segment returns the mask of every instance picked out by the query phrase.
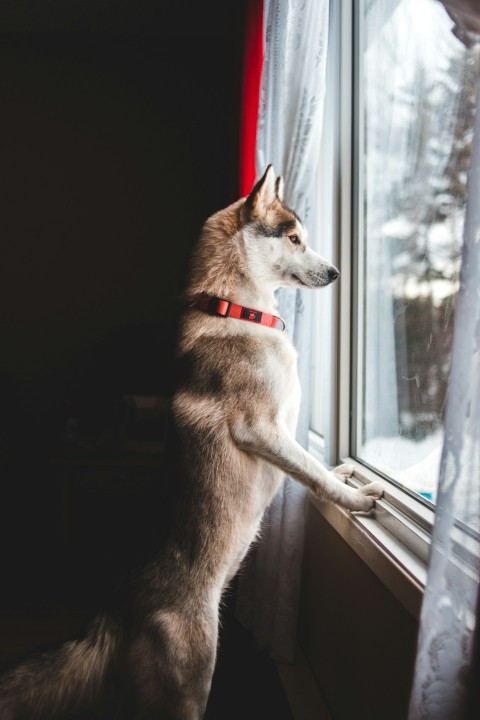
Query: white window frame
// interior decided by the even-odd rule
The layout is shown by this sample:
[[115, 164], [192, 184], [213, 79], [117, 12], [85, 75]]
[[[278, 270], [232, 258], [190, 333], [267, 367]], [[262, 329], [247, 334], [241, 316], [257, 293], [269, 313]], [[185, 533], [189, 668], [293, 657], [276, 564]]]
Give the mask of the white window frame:
[[[362, 204], [357, 200], [362, 196], [361, 177], [355, 158], [363, 138], [362, 115], [355, 112], [360, 100], [361, 53], [357, 51], [363, 20], [363, 0], [344, 0], [340, 3], [331, 2], [326, 112], [334, 115], [325, 119], [330, 129], [334, 129], [334, 155], [328, 171], [331, 176], [327, 180], [336, 189], [333, 197], [332, 220], [334, 255], [331, 259], [341, 270], [341, 281], [333, 290], [332, 324], [331, 393], [327, 399], [330, 435], [326, 440], [311, 430], [309, 449], [315, 456], [353, 464], [356, 470], [350, 484], [357, 486], [376, 480], [384, 481], [385, 494], [370, 514], [351, 514], [336, 506], [319, 502], [311, 497], [310, 501], [411, 613], [418, 618], [425, 586], [434, 519], [434, 509], [430, 503], [419, 499], [373, 469], [365, 466], [350, 456], [355, 436], [356, 407], [356, 384], [362, 376], [362, 369], [358, 364], [355, 348], [362, 331], [361, 318], [354, 308], [354, 299], [363, 292], [362, 253], [361, 242]], [[459, 551], [459, 572], [469, 572], [468, 567], [479, 554], [478, 538], [466, 528], [459, 528], [457, 543]]]

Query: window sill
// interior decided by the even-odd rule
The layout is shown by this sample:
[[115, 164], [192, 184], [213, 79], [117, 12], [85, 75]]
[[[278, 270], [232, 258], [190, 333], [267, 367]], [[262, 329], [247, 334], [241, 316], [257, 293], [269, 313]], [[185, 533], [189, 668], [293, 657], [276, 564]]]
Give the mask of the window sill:
[[[419, 617], [426, 579], [428, 559], [430, 547], [430, 535], [433, 522], [433, 512], [385, 480], [385, 496], [377, 502], [374, 510], [369, 513], [351, 513], [333, 504], [320, 501], [309, 495], [309, 500], [325, 519], [340, 535], [383, 583], [414, 617]], [[354, 464], [355, 472], [349, 484], [356, 487], [371, 481], [380, 479], [374, 473], [350, 458], [341, 461]], [[308, 447], [312, 454], [322, 461], [320, 439], [312, 433]]]

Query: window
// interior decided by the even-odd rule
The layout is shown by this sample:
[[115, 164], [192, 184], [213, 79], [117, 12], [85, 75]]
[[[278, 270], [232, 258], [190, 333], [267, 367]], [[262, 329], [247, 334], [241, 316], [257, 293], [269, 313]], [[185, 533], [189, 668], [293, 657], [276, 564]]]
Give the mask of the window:
[[[335, 509], [320, 507], [321, 512], [369, 563], [363, 531], [372, 537], [379, 554], [370, 567], [380, 573], [385, 551], [403, 571], [381, 577], [395, 593], [401, 585], [405, 603], [416, 613], [426, 577], [442, 440], [444, 413], [461, 254], [476, 92], [480, 70], [479, 49], [467, 49], [451, 32], [452, 22], [439, 0], [359, 0], [355, 2], [330, 3], [330, 27], [323, 145], [319, 173], [318, 239], [315, 248], [341, 268], [341, 283], [317, 294], [314, 318], [314, 400], [311, 421], [311, 451], [329, 464], [352, 458], [357, 469], [352, 484], [385, 478], [385, 498], [378, 503], [374, 518], [341, 517]], [[474, 528], [458, 527], [458, 546], [468, 564], [476, 561], [480, 541]], [[332, 342], [325, 342], [329, 323]], [[357, 530], [363, 539], [352, 542]], [[403, 585], [404, 572], [411, 579]]]
[[357, 237], [355, 306], [354, 321], [358, 329], [355, 353], [356, 375], [353, 453], [359, 460], [429, 500], [435, 501], [451, 350], [467, 193], [467, 184], [479, 64], [478, 49], [469, 50], [451, 33], [452, 21], [438, 0], [384, 0], [359, 3], [356, 57], [358, 67], [356, 106], [359, 139], [354, 151], [357, 161]]
[[[434, 504], [443, 436], [443, 425], [467, 195], [467, 182], [480, 63], [479, 48], [467, 49], [451, 32], [452, 22], [439, 0], [364, 0], [354, 3], [332, 3], [325, 125], [319, 183], [321, 190], [318, 217], [321, 253], [339, 264], [342, 274], [340, 303], [333, 308], [331, 291], [317, 294], [315, 324], [332, 322], [332, 335], [337, 334], [337, 358], [326, 357], [324, 338], [314, 329], [314, 396], [311, 427], [326, 443], [326, 459], [335, 462], [338, 456], [349, 456], [412, 493]], [[328, 436], [338, 414], [338, 432]]]

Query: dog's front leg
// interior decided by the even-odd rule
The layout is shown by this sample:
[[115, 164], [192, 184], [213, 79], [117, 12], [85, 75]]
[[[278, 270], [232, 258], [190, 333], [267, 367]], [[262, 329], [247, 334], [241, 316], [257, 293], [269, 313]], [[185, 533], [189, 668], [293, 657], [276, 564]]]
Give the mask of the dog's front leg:
[[250, 423], [243, 419], [234, 423], [231, 428], [232, 437], [239, 448], [251, 454], [259, 456], [279, 468], [313, 492], [319, 499], [331, 501], [353, 511], [369, 511], [374, 505], [375, 500], [383, 495], [382, 483], [376, 482], [365, 485], [359, 490], [346, 485], [347, 478], [352, 475], [353, 466], [341, 465], [332, 472], [328, 470], [302, 447], [290, 434], [286, 429], [279, 426], [259, 422]]

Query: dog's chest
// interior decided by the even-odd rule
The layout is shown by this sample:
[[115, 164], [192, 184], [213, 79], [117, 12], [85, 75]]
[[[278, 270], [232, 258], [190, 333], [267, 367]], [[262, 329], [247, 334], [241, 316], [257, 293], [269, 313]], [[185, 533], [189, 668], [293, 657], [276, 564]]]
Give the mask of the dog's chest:
[[301, 391], [297, 367], [297, 353], [290, 341], [287, 337], [281, 337], [272, 347], [268, 362], [268, 366], [272, 379], [272, 391], [279, 419], [286, 423], [290, 430], [295, 430], [301, 396]]

